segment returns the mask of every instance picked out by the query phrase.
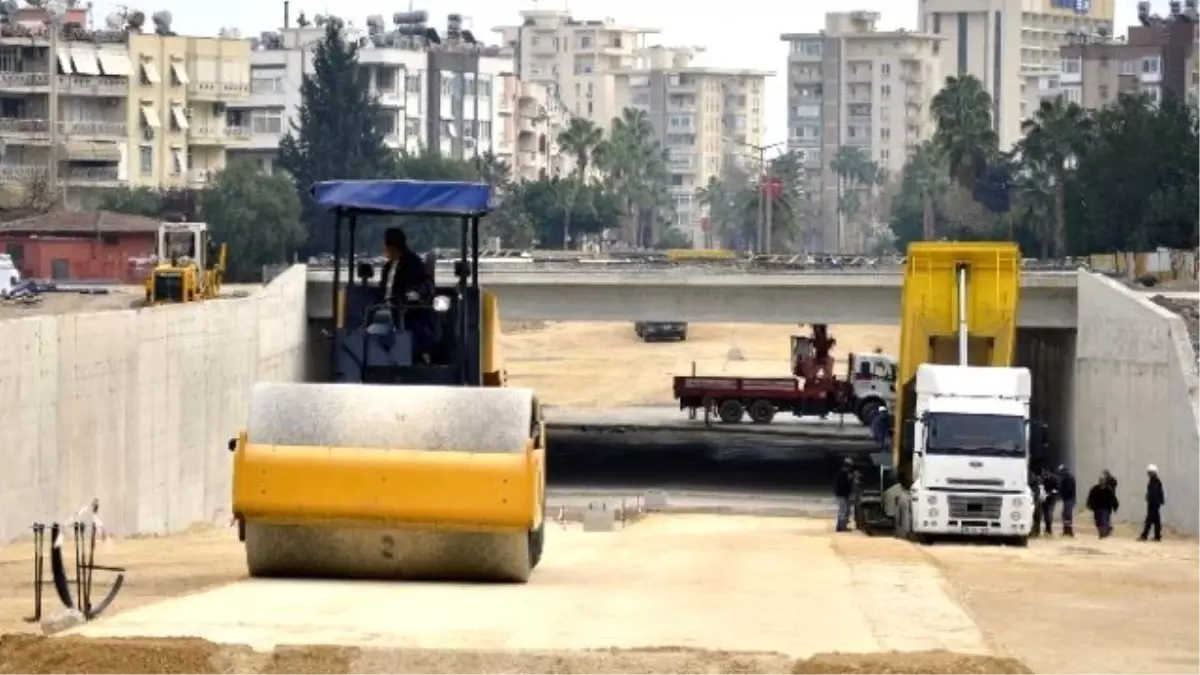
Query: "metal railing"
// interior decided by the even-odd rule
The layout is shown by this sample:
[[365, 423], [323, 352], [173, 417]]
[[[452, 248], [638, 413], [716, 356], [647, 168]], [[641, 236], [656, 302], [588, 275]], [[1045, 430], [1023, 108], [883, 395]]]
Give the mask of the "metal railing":
[[48, 119], [26, 118], [0, 118], [0, 133], [11, 133], [45, 135], [48, 136], [50, 132], [50, 125]]
[[0, 181], [8, 182], [9, 181], [28, 181], [49, 175], [47, 166], [32, 165], [12, 165], [0, 164]]
[[60, 122], [59, 129], [61, 133], [68, 135], [112, 137], [125, 138], [127, 134], [127, 124], [122, 122], [100, 121], [70, 121], [68, 122]]
[[67, 170], [66, 175], [66, 179], [71, 182], [82, 183], [108, 183], [120, 181], [118, 169], [115, 167], [72, 167]]
[[49, 85], [49, 77], [47, 72], [18, 72], [6, 71], [0, 73], [0, 89], [11, 88], [23, 88], [46, 87]]

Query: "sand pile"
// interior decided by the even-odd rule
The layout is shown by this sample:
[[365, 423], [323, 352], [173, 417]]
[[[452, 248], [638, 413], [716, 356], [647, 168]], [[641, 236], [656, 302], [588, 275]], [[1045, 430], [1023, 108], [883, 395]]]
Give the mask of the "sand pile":
[[397, 650], [318, 646], [280, 647], [270, 653], [254, 652], [247, 647], [220, 645], [197, 639], [119, 639], [53, 638], [16, 634], [0, 636], [0, 673], [682, 673], [1030, 673], [1029, 669], [1016, 660], [937, 652], [898, 654], [826, 654], [799, 661], [771, 653], [740, 653], [673, 648], [637, 650], [597, 650], [574, 652], [482, 652], [413, 649]]

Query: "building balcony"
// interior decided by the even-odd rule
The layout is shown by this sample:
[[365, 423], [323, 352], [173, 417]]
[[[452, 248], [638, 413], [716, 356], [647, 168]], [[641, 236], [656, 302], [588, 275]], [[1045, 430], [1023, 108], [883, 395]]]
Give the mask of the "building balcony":
[[123, 183], [119, 176], [119, 171], [116, 166], [106, 167], [69, 167], [64, 177], [68, 184], [92, 187], [114, 187], [119, 186]]
[[0, 164], [0, 182], [9, 183], [22, 183], [48, 176], [48, 167], [44, 165]]
[[205, 187], [211, 183], [217, 172], [214, 170], [199, 168], [192, 168], [187, 171], [186, 176], [186, 182], [190, 187], [199, 188]]
[[60, 122], [59, 129], [61, 134], [71, 137], [80, 137], [122, 140], [127, 139], [127, 125], [123, 122], [99, 121], [72, 121], [70, 122]]
[[199, 125], [194, 123], [189, 126], [188, 133], [188, 143], [194, 145], [225, 145], [229, 140], [225, 127], [219, 124]]
[[18, 142], [30, 142], [45, 143], [49, 142], [51, 130], [49, 121], [45, 119], [29, 118], [0, 118], [0, 135], [7, 143]]
[[47, 90], [49, 85], [49, 75], [45, 72], [22, 72], [6, 71], [0, 73], [0, 91], [15, 93], [32, 93]]
[[60, 93], [74, 96], [125, 97], [129, 90], [129, 82], [127, 78], [89, 75], [59, 75], [57, 84]]
[[232, 126], [228, 125], [224, 127], [224, 133], [225, 137], [229, 143], [245, 143], [251, 140], [253, 133], [249, 126]]

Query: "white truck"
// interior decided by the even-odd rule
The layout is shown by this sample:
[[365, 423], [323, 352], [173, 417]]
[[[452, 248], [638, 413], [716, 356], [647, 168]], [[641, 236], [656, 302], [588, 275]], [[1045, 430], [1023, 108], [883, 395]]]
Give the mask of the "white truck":
[[898, 534], [921, 541], [947, 535], [1003, 537], [1019, 545], [1025, 545], [1032, 525], [1033, 496], [1029, 487], [1031, 374], [1027, 368], [921, 364], [917, 370], [915, 386], [915, 416], [912, 421], [912, 481], [908, 491], [897, 483], [885, 493], [884, 510], [895, 521]]

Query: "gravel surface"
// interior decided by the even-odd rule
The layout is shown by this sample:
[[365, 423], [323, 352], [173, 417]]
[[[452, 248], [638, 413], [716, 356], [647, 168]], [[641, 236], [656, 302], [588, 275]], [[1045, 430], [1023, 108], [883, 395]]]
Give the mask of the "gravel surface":
[[1200, 302], [1194, 299], [1172, 297], [1161, 295], [1154, 295], [1150, 299], [1160, 306], [1181, 316], [1186, 325], [1194, 352], [1200, 355]]

